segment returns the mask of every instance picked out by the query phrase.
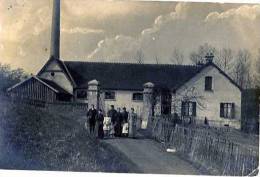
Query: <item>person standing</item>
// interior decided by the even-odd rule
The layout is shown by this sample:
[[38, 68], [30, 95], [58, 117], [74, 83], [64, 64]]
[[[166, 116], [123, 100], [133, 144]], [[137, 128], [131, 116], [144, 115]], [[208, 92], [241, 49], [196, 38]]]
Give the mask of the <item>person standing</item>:
[[130, 112], [128, 117], [129, 129], [129, 137], [134, 138], [135, 138], [136, 134], [136, 127], [137, 115], [134, 111], [134, 108], [131, 108], [131, 112]]
[[111, 118], [111, 120], [112, 124], [110, 128], [111, 128], [110, 131], [110, 136], [113, 137], [114, 137], [115, 129], [116, 122], [117, 112], [114, 108], [114, 105], [111, 105], [110, 109], [107, 114], [109, 115], [107, 116]]
[[97, 112], [97, 110], [96, 110], [94, 105], [92, 103], [91, 107], [88, 112], [87, 115], [89, 127], [89, 130], [90, 134], [95, 134], [95, 127]]
[[122, 135], [125, 137], [129, 136], [128, 135], [128, 128], [129, 130], [128, 123], [128, 112], [127, 112], [125, 107], [123, 107], [123, 110], [121, 114], [122, 120]]
[[103, 113], [101, 109], [99, 109], [96, 119], [97, 125], [97, 130], [98, 136], [97, 134], [98, 138], [99, 138], [103, 139], [104, 138], [104, 134], [103, 127], [104, 117]]
[[121, 114], [123, 123], [127, 123], [128, 121], [128, 112], [127, 112], [125, 107], [123, 107], [123, 110]]
[[120, 137], [121, 137], [122, 131], [122, 118], [121, 109], [119, 108], [118, 107], [116, 116], [115, 131], [115, 136]]
[[111, 104], [110, 109], [108, 112], [108, 116], [111, 117], [112, 124], [115, 124], [116, 122], [117, 111], [114, 109], [114, 105], [112, 105]]

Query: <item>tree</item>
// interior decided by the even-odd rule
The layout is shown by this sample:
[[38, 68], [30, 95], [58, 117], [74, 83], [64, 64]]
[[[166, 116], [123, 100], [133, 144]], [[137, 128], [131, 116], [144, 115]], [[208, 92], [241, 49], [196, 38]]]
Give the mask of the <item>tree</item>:
[[6, 91], [6, 89], [19, 82], [23, 80], [29, 76], [24, 72], [24, 70], [20, 68], [16, 69], [11, 69], [10, 65], [0, 63], [0, 95], [1, 93]]
[[201, 109], [205, 109], [207, 104], [206, 105], [205, 99], [203, 95], [200, 90], [199, 90], [195, 87], [190, 87], [184, 86], [184, 87], [180, 93], [178, 93], [174, 94], [174, 98], [172, 103], [173, 109], [174, 112], [180, 115], [181, 115], [182, 106], [182, 102], [196, 102], [197, 108]]
[[179, 65], [183, 64], [184, 57], [183, 52], [176, 48], [173, 50], [173, 52], [171, 56], [170, 61], [174, 64], [178, 64]]
[[219, 51], [215, 53], [218, 55], [215, 57], [215, 62], [224, 72], [228, 74], [228, 72], [229, 74], [232, 67], [231, 66], [233, 59], [233, 51], [229, 48], [224, 48]]
[[200, 45], [197, 51], [195, 51], [191, 52], [190, 57], [190, 59], [192, 63], [197, 65], [200, 64], [204, 64], [206, 63], [205, 56], [210, 53], [214, 54], [218, 53], [217, 52], [216, 48], [212, 46], [207, 43], [203, 44], [205, 45]]
[[260, 47], [258, 50], [258, 54], [256, 58], [255, 70], [254, 79], [255, 83], [253, 84], [258, 88], [260, 88]]
[[158, 56], [156, 54], [155, 59], [156, 64], [159, 64], [160, 63], [159, 60]]
[[241, 50], [239, 50], [236, 56], [236, 60], [234, 64], [232, 65], [234, 66], [232, 70], [232, 76], [236, 83], [242, 88], [246, 89], [251, 87], [252, 85], [252, 76], [250, 71], [250, 67], [251, 55], [249, 51], [245, 49]]
[[143, 64], [144, 62], [144, 54], [142, 50], [140, 48], [136, 53], [135, 58], [138, 64]]

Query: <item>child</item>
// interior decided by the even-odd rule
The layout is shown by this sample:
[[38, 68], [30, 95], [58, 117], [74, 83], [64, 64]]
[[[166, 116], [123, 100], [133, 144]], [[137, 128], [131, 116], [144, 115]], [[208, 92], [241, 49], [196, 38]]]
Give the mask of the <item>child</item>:
[[110, 133], [110, 131], [112, 123], [111, 121], [111, 117], [104, 117], [104, 126], [103, 124], [104, 135], [105, 137], [109, 137]]
[[128, 135], [128, 131], [129, 127], [127, 126], [129, 126], [127, 122], [126, 122], [124, 123], [123, 124], [122, 133], [123, 137], [127, 137]]
[[113, 138], [115, 134], [114, 125], [113, 126], [112, 121], [110, 125], [109, 135], [112, 139]]

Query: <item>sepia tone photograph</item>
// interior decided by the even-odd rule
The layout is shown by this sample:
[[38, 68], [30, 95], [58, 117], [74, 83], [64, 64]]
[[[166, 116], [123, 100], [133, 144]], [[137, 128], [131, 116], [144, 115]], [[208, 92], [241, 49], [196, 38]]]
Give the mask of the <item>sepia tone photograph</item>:
[[259, 172], [259, 131], [260, 109], [260, 4], [238, 3], [162, 1], [97, 0], [0, 0], [0, 170], [60, 171], [65, 172], [95, 172], [129, 174], [211, 175], [216, 176], [257, 176]]

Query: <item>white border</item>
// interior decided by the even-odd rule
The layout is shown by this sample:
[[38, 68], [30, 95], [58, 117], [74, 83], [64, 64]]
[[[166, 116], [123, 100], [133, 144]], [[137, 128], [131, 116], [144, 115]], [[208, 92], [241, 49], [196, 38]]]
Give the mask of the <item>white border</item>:
[[[161, 177], [168, 176], [166, 177], [176, 176], [187, 177], [187, 175], [165, 175], [149, 174], [135, 174], [115, 173], [99, 173], [79, 172], [59, 172], [39, 171], [28, 171], [22, 170], [24, 171], [18, 170], [0, 170], [0, 177], [27, 177], [43, 177], [47, 176], [48, 177], [52, 176], [59, 177], [84, 177], [88, 176], [99, 177], [107, 177], [107, 176], [111, 177], [115, 177], [120, 176], [120, 177], [125, 176], [137, 176], [156, 177]], [[260, 4], [260, 0], [180, 0], [182, 1], [174, 0], [159, 0], [166, 2], [166, 1], [181, 2], [200, 2], [219, 3], [235, 3], [254, 4]], [[160, 1], [158, 0], [138, 0], [141, 1]], [[131, 0], [134, 1], [138, 1], [136, 0]], [[188, 176], [192, 176], [190, 175], [188, 175]]]

